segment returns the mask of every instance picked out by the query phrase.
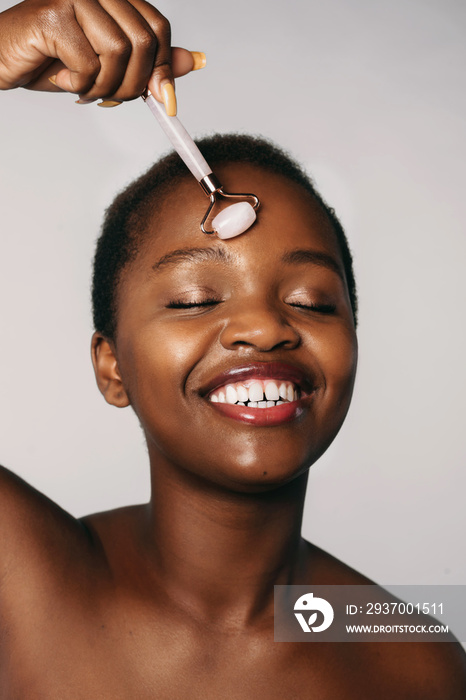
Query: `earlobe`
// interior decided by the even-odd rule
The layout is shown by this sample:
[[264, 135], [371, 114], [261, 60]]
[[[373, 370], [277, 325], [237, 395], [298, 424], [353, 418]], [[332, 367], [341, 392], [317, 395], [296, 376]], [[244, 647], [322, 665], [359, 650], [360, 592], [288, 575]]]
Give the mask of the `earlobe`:
[[92, 360], [97, 383], [99, 389], [108, 403], [121, 408], [130, 405], [130, 400], [123, 386], [118, 364], [113, 345], [110, 341], [100, 334], [96, 332], [92, 336], [91, 350]]

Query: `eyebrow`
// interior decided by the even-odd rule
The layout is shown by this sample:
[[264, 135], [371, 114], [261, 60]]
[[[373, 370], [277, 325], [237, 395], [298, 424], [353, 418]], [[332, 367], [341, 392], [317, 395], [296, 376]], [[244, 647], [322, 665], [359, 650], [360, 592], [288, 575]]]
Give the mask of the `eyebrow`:
[[327, 253], [322, 252], [309, 249], [296, 249], [296, 250], [285, 253], [282, 259], [283, 262], [297, 265], [305, 263], [309, 263], [329, 269], [338, 274], [341, 279], [344, 280], [344, 274], [341, 266], [334, 257]]
[[192, 248], [185, 248], [172, 251], [166, 254], [153, 264], [152, 269], [158, 271], [163, 268], [172, 264], [183, 262], [203, 261], [224, 262], [232, 262], [232, 256], [226, 249], [217, 247], [197, 247]]
[[[229, 263], [233, 262], [233, 257], [227, 249], [218, 247], [194, 247], [173, 250], [163, 256], [152, 265], [153, 271], [158, 271], [170, 265], [185, 262], [199, 262], [205, 261]], [[283, 254], [282, 261], [287, 264], [297, 265], [304, 264], [312, 264], [330, 269], [337, 274], [344, 281], [344, 274], [341, 266], [334, 257], [327, 253], [310, 249], [297, 249]]]

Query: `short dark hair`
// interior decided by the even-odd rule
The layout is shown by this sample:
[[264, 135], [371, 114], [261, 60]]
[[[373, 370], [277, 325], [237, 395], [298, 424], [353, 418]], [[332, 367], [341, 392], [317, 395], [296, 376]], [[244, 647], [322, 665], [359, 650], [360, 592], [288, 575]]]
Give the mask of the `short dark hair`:
[[[117, 293], [123, 270], [138, 255], [150, 215], [177, 181], [191, 176], [177, 153], [172, 152], [154, 164], [151, 168], [122, 191], [115, 199], [106, 212], [94, 259], [92, 294], [94, 328], [109, 339], [115, 340], [117, 325]], [[332, 208], [328, 206], [316, 189], [311, 179], [298, 164], [288, 154], [271, 142], [261, 137], [233, 134], [219, 134], [196, 141], [209, 165], [237, 162], [252, 164], [270, 172], [278, 174], [301, 185], [321, 206], [329, 219], [338, 241], [345, 272], [354, 319], [357, 323], [357, 297], [352, 258], [347, 239], [341, 224]]]

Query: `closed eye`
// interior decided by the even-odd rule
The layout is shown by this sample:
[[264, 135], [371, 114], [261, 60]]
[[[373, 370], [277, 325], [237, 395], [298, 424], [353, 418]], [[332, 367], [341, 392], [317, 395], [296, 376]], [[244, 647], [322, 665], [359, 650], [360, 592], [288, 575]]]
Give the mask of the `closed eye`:
[[204, 307], [208, 307], [213, 306], [220, 303], [220, 299], [215, 299], [207, 299], [200, 301], [188, 301], [176, 300], [172, 301], [167, 304], [167, 308], [180, 309], [184, 309]]
[[301, 308], [305, 310], [308, 310], [324, 314], [331, 314], [335, 313], [336, 309], [336, 305], [332, 304], [310, 304], [294, 303], [290, 303], [290, 305], [296, 308]]

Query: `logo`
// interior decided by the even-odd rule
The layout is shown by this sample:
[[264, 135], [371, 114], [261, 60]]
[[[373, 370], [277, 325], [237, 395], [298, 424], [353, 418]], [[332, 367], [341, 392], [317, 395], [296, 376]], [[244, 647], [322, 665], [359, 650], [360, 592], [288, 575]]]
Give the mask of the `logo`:
[[[299, 610], [313, 613], [308, 618], [307, 623], [303, 614], [299, 612], [295, 612], [295, 616], [304, 632], [321, 632], [329, 628], [333, 621], [334, 617], [334, 612], [332, 607], [329, 602], [322, 598], [314, 597], [312, 593], [306, 593], [298, 598], [294, 606], [295, 611]], [[318, 616], [318, 612], [322, 613], [323, 617], [323, 621], [319, 626], [314, 626]]]

